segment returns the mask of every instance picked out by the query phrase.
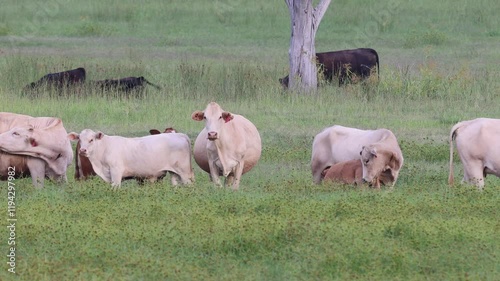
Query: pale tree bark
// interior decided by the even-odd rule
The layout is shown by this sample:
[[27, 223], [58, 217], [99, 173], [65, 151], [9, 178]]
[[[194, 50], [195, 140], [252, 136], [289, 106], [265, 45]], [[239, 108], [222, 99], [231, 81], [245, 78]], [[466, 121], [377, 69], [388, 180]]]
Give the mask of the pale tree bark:
[[315, 8], [313, 8], [312, 0], [285, 0], [290, 12], [291, 26], [291, 35], [289, 53], [289, 61], [290, 67], [289, 80], [288, 84], [290, 89], [308, 92], [316, 91], [317, 87], [317, 75], [315, 43], [315, 36], [320, 23], [331, 1], [332, 0], [321, 0]]

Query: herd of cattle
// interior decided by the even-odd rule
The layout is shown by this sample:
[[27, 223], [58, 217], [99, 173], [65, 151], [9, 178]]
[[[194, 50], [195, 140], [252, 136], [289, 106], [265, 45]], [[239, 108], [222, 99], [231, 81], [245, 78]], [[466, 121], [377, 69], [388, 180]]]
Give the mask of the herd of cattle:
[[[337, 77], [339, 86], [351, 81], [358, 79], [362, 80], [368, 78], [374, 72], [379, 73], [379, 57], [375, 50], [368, 48], [359, 48], [357, 49], [336, 51], [320, 53], [316, 53], [316, 60], [325, 81], [330, 82]], [[161, 91], [161, 87], [150, 82], [142, 76], [138, 77], [129, 77], [118, 79], [110, 79], [91, 81], [86, 81], [86, 70], [81, 67], [75, 69], [54, 73], [50, 73], [45, 75], [38, 80], [27, 85], [23, 89], [23, 93], [32, 93], [44, 87], [60, 92], [70, 87], [78, 87], [84, 85], [103, 91], [115, 91], [128, 93], [136, 89], [141, 89], [146, 85], [150, 85]], [[278, 80], [284, 88], [288, 88], [289, 80], [289, 75]]]
[[147, 84], [153, 86], [160, 91], [161, 87], [150, 82], [142, 76], [138, 77], [127, 77], [119, 79], [109, 79], [93, 81], [86, 81], [86, 70], [81, 67], [75, 69], [63, 71], [64, 72], [50, 73], [45, 75], [38, 80], [27, 85], [23, 89], [23, 93], [32, 93], [44, 87], [60, 92], [70, 87], [76, 87], [84, 85], [84, 84], [103, 91], [109, 91], [130, 92], [135, 89], [141, 89]]
[[[212, 182], [221, 186], [220, 176], [224, 177], [226, 186], [238, 189], [242, 175], [251, 170], [258, 162], [261, 156], [261, 138], [255, 125], [243, 116], [225, 111], [213, 101], [202, 111], [193, 111], [192, 120], [205, 122], [205, 127], [198, 135], [191, 150], [190, 137], [169, 127], [163, 133], [152, 128], [149, 136], [134, 138], [107, 135], [87, 129], [78, 134], [73, 132], [68, 134], [60, 119], [53, 117], [34, 117], [12, 113], [0, 113], [0, 179], [6, 180], [14, 168], [16, 177], [32, 177], [34, 187], [42, 187], [45, 177], [59, 182], [67, 181], [66, 172], [69, 165], [75, 160], [75, 178], [80, 181], [96, 175], [117, 188], [124, 179], [135, 179], [140, 183], [157, 181], [170, 173], [172, 185], [193, 183], [194, 179], [192, 157], [202, 170], [208, 173]], [[366, 184], [378, 189], [383, 185], [391, 187], [395, 184], [404, 161], [403, 155], [395, 135], [389, 129], [364, 130], [336, 125], [325, 129], [315, 136], [312, 146], [311, 169], [314, 183], [319, 184], [323, 181], [335, 181], [355, 185]], [[449, 183], [453, 185], [453, 140], [455, 140], [458, 153], [464, 167], [464, 181], [482, 188], [486, 174], [500, 175], [500, 151], [495, 144], [500, 140], [500, 120], [480, 118], [458, 123], [452, 129], [449, 137], [450, 149], [450, 164]], [[340, 85], [358, 78], [366, 79], [375, 71], [379, 73], [379, 57], [375, 50], [367, 48], [316, 53], [317, 62], [327, 82], [336, 77]], [[147, 84], [160, 88], [142, 77], [130, 77], [114, 80], [110, 79], [86, 82], [86, 72], [83, 67], [62, 72], [47, 74], [37, 81], [26, 86], [24, 91], [32, 91], [45, 86], [61, 90], [67, 87], [88, 83], [104, 91], [115, 90], [127, 92]], [[284, 88], [288, 87], [289, 76], [279, 79]], [[70, 141], [77, 141], [74, 157]]]
[[[187, 135], [168, 127], [163, 133], [153, 128], [148, 136], [132, 138], [112, 136], [86, 129], [79, 133], [67, 133], [61, 119], [54, 117], [37, 117], [5, 112], [0, 113], [0, 178], [5, 181], [10, 177], [31, 177], [35, 187], [43, 187], [45, 177], [61, 183], [67, 181], [66, 171], [75, 158], [75, 178], [82, 181], [95, 174], [114, 187], [119, 187], [124, 179], [135, 179], [141, 183], [145, 181], [155, 182], [170, 173], [172, 185], [194, 183], [193, 157], [199, 167], [210, 175], [211, 181], [218, 186], [222, 185], [220, 177], [225, 177], [224, 186], [238, 189], [242, 175], [251, 170], [258, 162], [261, 156], [261, 137], [255, 125], [243, 116], [223, 110], [217, 103], [211, 101], [203, 111], [192, 112], [192, 120], [204, 122], [205, 126], [196, 138], [193, 149]], [[395, 135], [389, 129], [364, 130], [335, 125], [323, 130], [315, 136], [312, 146], [311, 169], [314, 183], [319, 184], [323, 181], [333, 181], [354, 185], [366, 184], [377, 189], [382, 185], [393, 187], [397, 180], [403, 163], [403, 155]], [[500, 175], [500, 151], [496, 145], [500, 138], [500, 119], [480, 118], [461, 122], [452, 127], [449, 137], [450, 149], [450, 164], [449, 183], [453, 185], [453, 140], [455, 140], [458, 153], [464, 168], [464, 181], [482, 188], [486, 174]], [[71, 141], [78, 141], [74, 157]]]

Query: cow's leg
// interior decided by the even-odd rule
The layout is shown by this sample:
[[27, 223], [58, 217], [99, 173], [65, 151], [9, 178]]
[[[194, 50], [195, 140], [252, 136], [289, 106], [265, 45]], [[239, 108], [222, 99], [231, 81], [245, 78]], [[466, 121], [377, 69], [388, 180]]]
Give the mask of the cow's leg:
[[35, 188], [43, 188], [44, 186], [44, 175], [39, 175], [35, 173], [31, 173], [32, 178], [32, 182]]
[[469, 161], [466, 167], [464, 164], [464, 177], [462, 181], [462, 182], [466, 182], [474, 185], [481, 189], [484, 187], [484, 175], [483, 170], [484, 172], [483, 166], [481, 161]]
[[212, 182], [218, 186], [222, 186], [219, 176], [219, 170], [217, 166], [215, 165], [215, 161], [210, 161], [209, 159], [210, 177]]
[[53, 178], [54, 182], [56, 182], [58, 184], [62, 184], [67, 183], [67, 179], [66, 175], [58, 175]]
[[110, 172], [110, 176], [111, 180], [112, 188], [120, 188], [121, 186], [121, 184], [123, 173], [120, 169], [111, 169]]
[[234, 181], [232, 185], [232, 189], [234, 190], [238, 190], [242, 174], [244, 166], [244, 161], [240, 161], [233, 169]]
[[229, 187], [227, 186], [232, 186], [234, 182], [235, 176], [234, 178], [234, 173], [231, 172], [226, 178], [225, 176], [225, 179], [224, 186]]
[[[311, 166], [313, 178], [313, 182], [316, 184], [320, 184], [323, 179], [327, 169], [332, 165], [331, 161], [327, 158], [329, 157], [325, 155], [327, 153], [323, 153], [320, 155], [314, 155], [311, 161], [312, 162]], [[318, 154], [320, 153], [315, 153]]]
[[181, 183], [185, 185], [190, 184], [194, 182], [194, 173], [192, 172], [187, 173], [177, 174], [178, 177], [181, 182]]
[[182, 181], [181, 177], [176, 173], [172, 172], [168, 172], [170, 173], [171, 180], [171, 184], [174, 186], [175, 186], [179, 185], [179, 181]]
[[46, 167], [46, 165], [44, 161], [40, 159], [36, 158], [29, 158], [27, 162], [27, 166], [32, 178], [32, 182], [35, 188], [43, 188], [44, 186], [44, 182]]
[[184, 185], [190, 184], [194, 182], [194, 173], [192, 169], [191, 163], [190, 161], [186, 161], [178, 166], [175, 172], [171, 172], [173, 178], [174, 174], [176, 175], [178, 181], [179, 181]]

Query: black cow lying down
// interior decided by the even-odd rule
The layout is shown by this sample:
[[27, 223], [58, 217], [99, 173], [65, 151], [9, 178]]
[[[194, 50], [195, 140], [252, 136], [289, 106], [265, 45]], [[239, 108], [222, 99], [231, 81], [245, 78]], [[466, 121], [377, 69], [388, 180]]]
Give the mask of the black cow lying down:
[[24, 87], [24, 91], [35, 90], [40, 87], [45, 86], [56, 89], [57, 90], [61, 90], [65, 87], [73, 86], [77, 84], [79, 85], [85, 82], [86, 76], [86, 72], [84, 68], [80, 67], [75, 69], [65, 71], [56, 73], [51, 73], [47, 74], [42, 77], [37, 81], [29, 84]]
[[124, 92], [129, 92], [137, 88], [142, 88], [146, 83], [161, 91], [161, 87], [152, 83], [147, 80], [142, 76], [138, 77], [129, 77], [118, 79], [108, 79], [91, 82], [93, 86], [104, 91], [108, 91], [113, 90]]
[[[379, 58], [377, 53], [375, 50], [368, 48], [361, 48], [357, 49], [345, 50], [320, 53], [316, 53], [317, 62], [323, 73], [325, 80], [331, 82], [333, 77], [337, 77], [339, 82], [339, 86], [351, 80], [355, 76], [365, 79], [371, 75], [372, 71], [376, 69], [378, 76], [379, 70]], [[287, 75], [286, 77], [278, 79], [284, 88], [288, 88], [289, 82], [289, 76]]]

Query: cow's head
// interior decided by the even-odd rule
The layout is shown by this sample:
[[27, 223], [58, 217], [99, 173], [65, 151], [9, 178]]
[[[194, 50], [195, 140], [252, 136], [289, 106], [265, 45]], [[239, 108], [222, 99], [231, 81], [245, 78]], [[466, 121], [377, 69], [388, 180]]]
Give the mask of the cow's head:
[[26, 152], [32, 150], [30, 149], [39, 145], [37, 138], [35, 136], [35, 129], [31, 126], [27, 126], [25, 127], [17, 127], [10, 130], [1, 134], [0, 135], [0, 149], [6, 152], [12, 153], [21, 152]]
[[[169, 127], [165, 129], [163, 133], [177, 133], [177, 132], [174, 128], [170, 127]], [[156, 129], [152, 129], [149, 131], [151, 135], [161, 134], [162, 133], [158, 130]]]
[[78, 153], [84, 156], [89, 157], [93, 152], [95, 148], [96, 144], [96, 142], [100, 140], [104, 137], [104, 133], [100, 132], [101, 131], [95, 132], [89, 129], [85, 129], [79, 134], [73, 132], [68, 134], [68, 138], [73, 141], [78, 140], [80, 141], [80, 149]]
[[364, 182], [372, 183], [389, 170], [390, 170], [394, 161], [395, 157], [394, 153], [388, 150], [383, 149], [378, 147], [374, 145], [363, 146], [363, 147], [360, 153], [361, 157], [363, 171], [362, 176]]
[[12, 154], [26, 155], [44, 159], [45, 161], [58, 160], [63, 154], [66, 156], [71, 147], [67, 141], [63, 139], [62, 141], [59, 139], [57, 134], [50, 135], [48, 130], [27, 125], [28, 126], [16, 127], [4, 133], [0, 134], [0, 150]]
[[221, 107], [215, 102], [211, 102], [204, 111], [196, 111], [192, 113], [192, 119], [196, 121], [205, 121], [205, 128], [208, 132], [207, 137], [211, 142], [219, 138], [220, 132], [225, 123], [230, 122], [234, 117], [234, 115], [227, 111], [223, 111]]

